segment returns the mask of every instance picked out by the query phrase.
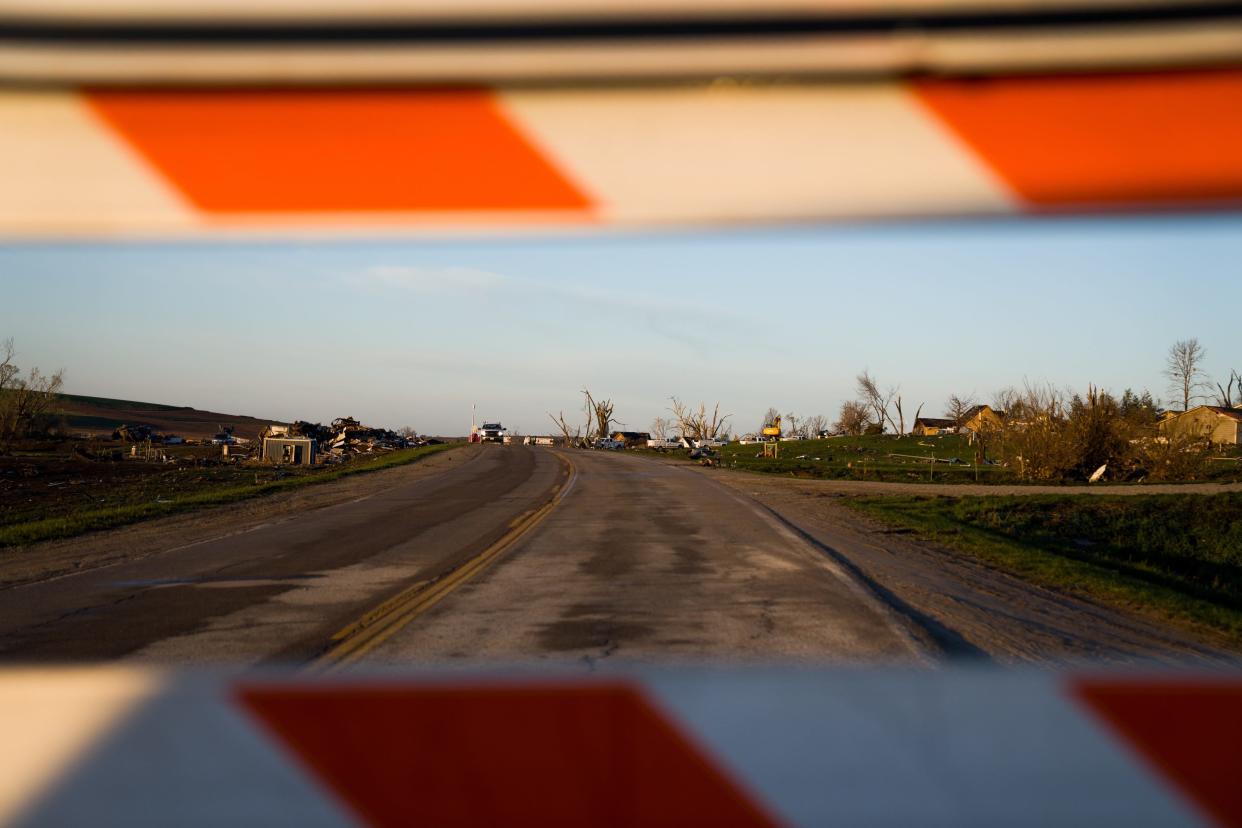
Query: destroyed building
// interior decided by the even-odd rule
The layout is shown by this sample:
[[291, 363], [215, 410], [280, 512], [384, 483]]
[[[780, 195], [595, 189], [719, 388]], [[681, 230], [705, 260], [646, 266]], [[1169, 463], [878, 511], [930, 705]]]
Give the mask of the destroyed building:
[[262, 442], [262, 457], [266, 462], [295, 465], [312, 465], [317, 461], [318, 445], [314, 438], [299, 436], [266, 436]]
[[356, 454], [395, 450], [419, 443], [389, 430], [366, 426], [352, 416], [335, 419], [330, 426], [299, 420], [291, 424], [270, 424], [259, 433], [263, 446], [261, 457], [267, 462], [282, 463], [314, 463], [320, 459], [339, 460]]

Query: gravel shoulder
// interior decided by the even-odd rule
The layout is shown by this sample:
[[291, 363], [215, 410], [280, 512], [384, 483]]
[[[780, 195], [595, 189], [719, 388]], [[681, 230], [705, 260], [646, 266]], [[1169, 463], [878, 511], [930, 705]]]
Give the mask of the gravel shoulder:
[[840, 504], [839, 498], [850, 495], [909, 494], [969, 495], [974, 494], [1097, 493], [1217, 492], [1235, 490], [1237, 486], [1201, 486], [1066, 488], [1056, 487], [950, 487], [801, 480], [684, 466], [689, 474], [699, 474], [759, 502], [810, 539], [904, 617], [930, 650], [948, 658], [969, 658], [1007, 663], [1237, 663], [1242, 656], [1236, 643], [1210, 631], [1189, 630], [1099, 604], [1080, 596], [1040, 587], [986, 565], [961, 552], [903, 535]]
[[0, 550], [0, 589], [137, 560], [194, 544], [236, 535], [289, 519], [304, 512], [366, 497], [402, 484], [430, 477], [478, 458], [477, 446], [465, 445], [433, 454], [412, 463], [365, 474], [350, 475], [333, 481], [284, 492], [211, 507], [72, 538]]

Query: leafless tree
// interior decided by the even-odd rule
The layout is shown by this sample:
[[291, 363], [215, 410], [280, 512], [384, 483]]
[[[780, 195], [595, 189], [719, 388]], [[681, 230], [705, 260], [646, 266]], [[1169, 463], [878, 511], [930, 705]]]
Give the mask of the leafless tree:
[[[902, 398], [900, 394], [895, 394], [892, 406], [897, 414], [898, 420], [896, 426], [896, 433], [899, 435], [906, 434], [903, 408], [902, 403]], [[889, 421], [892, 425], [892, 419], [890, 416]]]
[[0, 346], [0, 454], [8, 453], [15, 439], [36, 433], [47, 431], [52, 422], [59, 394], [63, 386], [64, 369], [59, 370], [51, 375], [44, 375], [37, 367], [31, 368], [26, 377], [22, 378], [18, 367], [15, 363], [16, 352], [12, 340], [7, 338]]
[[563, 437], [566, 446], [577, 446], [582, 444], [582, 426], [570, 426], [565, 419], [563, 411], [554, 416], [549, 412], [548, 415]]
[[16, 353], [13, 339], [9, 338], [0, 343], [0, 391], [9, 390], [20, 372], [18, 367], [14, 362]]
[[585, 398], [585, 408], [589, 424], [587, 437], [588, 441], [609, 436], [611, 432], [611, 426], [618, 421], [613, 417], [614, 405], [610, 400], [595, 400], [589, 390], [584, 388], [582, 392]]
[[962, 427], [970, 412], [978, 405], [973, 391], [963, 397], [954, 394], [949, 397], [945, 404], [945, 417], [953, 420], [956, 427]]
[[805, 419], [802, 424], [807, 436], [813, 438], [818, 436], [829, 428], [829, 421], [824, 415], [814, 415]]
[[784, 415], [783, 423], [786, 424], [785, 431], [787, 435], [792, 436], [805, 437], [803, 430], [798, 417], [795, 413], [791, 411]]
[[1007, 417], [994, 434], [991, 429], [981, 428], [976, 437], [977, 462], [986, 452], [987, 443], [994, 442], [1006, 463], [1023, 480], [1048, 480], [1063, 477], [1078, 461], [1078, 452], [1066, 435], [1068, 416], [1065, 395], [1053, 386], [1027, 383], [1022, 391], [1008, 389], [998, 397], [1005, 400]]
[[781, 416], [779, 410], [775, 407], [769, 407], [764, 415], [759, 431], [762, 432], [762, 429], [772, 426]]
[[866, 404], [858, 401], [846, 401], [841, 407], [838, 419], [834, 427], [841, 433], [852, 436], [862, 435], [872, 423], [869, 408]]
[[1199, 393], [1207, 387], [1204, 379], [1205, 375], [1201, 367], [1207, 353], [1195, 337], [1187, 340], [1179, 340], [1171, 346], [1168, 352], [1164, 374], [1169, 380], [1169, 392], [1183, 401], [1183, 411], [1189, 410], [1191, 401], [1200, 395]]
[[1218, 406], [1226, 408], [1235, 408], [1234, 395], [1236, 386], [1239, 397], [1237, 405], [1242, 408], [1242, 376], [1236, 369], [1231, 371], [1227, 385], [1222, 386], [1219, 382], [1216, 384], [1219, 392], [1216, 401]]
[[704, 402], [696, 410], [672, 396], [670, 409], [682, 437], [692, 440], [717, 439], [725, 432], [730, 415], [720, 415], [719, 411], [720, 405], [718, 401], [711, 412], [709, 413]]
[[999, 412], [1003, 411], [1007, 412], [1022, 403], [1027, 394], [1019, 390], [1013, 386], [1007, 386], [994, 393], [992, 409]]
[[418, 438], [418, 431], [411, 426], [407, 425], [397, 429], [396, 433], [403, 438], [408, 440], [412, 440]]
[[868, 369], [856, 376], [857, 383], [856, 389], [861, 401], [869, 408], [874, 422], [883, 425], [886, 421], [898, 435], [904, 432], [904, 416], [900, 427], [893, 419], [889, 411], [895, 400], [899, 416], [901, 416], [901, 400], [897, 387], [891, 387], [886, 391], [881, 391], [878, 381], [870, 375]]
[[657, 415], [653, 420], [650, 426], [650, 432], [652, 437], [663, 440], [667, 438], [671, 425], [668, 419]]

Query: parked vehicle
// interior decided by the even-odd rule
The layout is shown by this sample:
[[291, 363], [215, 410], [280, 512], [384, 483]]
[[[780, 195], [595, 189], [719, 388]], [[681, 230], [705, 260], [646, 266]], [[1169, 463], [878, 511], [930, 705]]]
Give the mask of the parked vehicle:
[[647, 441], [647, 447], [653, 449], [662, 450], [677, 449], [682, 447], [681, 441], [676, 438], [652, 438]]
[[614, 440], [607, 438], [599, 438], [593, 443], [592, 448], [606, 450], [620, 450], [624, 448], [624, 443], [621, 441]]

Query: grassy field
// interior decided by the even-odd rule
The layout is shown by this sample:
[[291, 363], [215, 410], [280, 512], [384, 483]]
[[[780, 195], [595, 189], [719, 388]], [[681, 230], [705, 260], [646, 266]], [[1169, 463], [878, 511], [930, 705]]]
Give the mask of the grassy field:
[[1124, 497], [1037, 496], [1033, 497], [894, 497], [843, 498], [843, 503], [894, 526], [914, 530], [917, 535], [941, 542], [1041, 585], [1086, 595], [1102, 602], [1170, 620], [1210, 627], [1242, 641], [1242, 493], [1209, 495], [1155, 495]]
[[963, 436], [951, 435], [928, 437], [875, 435], [781, 442], [779, 459], [763, 458], [763, 446], [732, 443], [720, 450], [723, 467], [747, 471], [805, 478], [944, 483], [1011, 482], [1005, 469], [992, 465], [974, 466], [974, 449]]
[[66, 394], [59, 397], [60, 404], [56, 413], [61, 417], [71, 433], [83, 432], [107, 437], [120, 425], [148, 425], [165, 434], [175, 434], [186, 438], [209, 439], [224, 425], [233, 427], [237, 436], [254, 437], [262, 427], [272, 421], [248, 416], [201, 410], [192, 407], [99, 397]]
[[169, 411], [181, 410], [186, 407], [137, 401], [68, 394], [61, 394], [59, 398], [69, 405], [78, 405], [109, 409], [134, 410]]
[[348, 463], [327, 467], [292, 467], [279, 469], [240, 465], [191, 466], [167, 467], [133, 461], [77, 463], [70, 459], [35, 462], [35, 457], [8, 458], [3, 471], [17, 471], [0, 481], [0, 542], [0, 547], [18, 546], [110, 528], [175, 513], [257, 497], [414, 462], [429, 455], [456, 447], [448, 443], [354, 457]]
[[[762, 445], [732, 443], [719, 450], [723, 468], [800, 478], [891, 482], [1017, 484], [1024, 482], [1001, 464], [986, 462], [976, 465], [975, 449], [965, 436], [949, 435], [927, 437], [884, 435], [872, 435], [781, 442], [777, 459], [763, 457]], [[1194, 482], [1242, 482], [1242, 447], [1233, 447], [1209, 462], [1207, 471]], [[665, 451], [668, 456], [688, 458], [688, 451]]]

